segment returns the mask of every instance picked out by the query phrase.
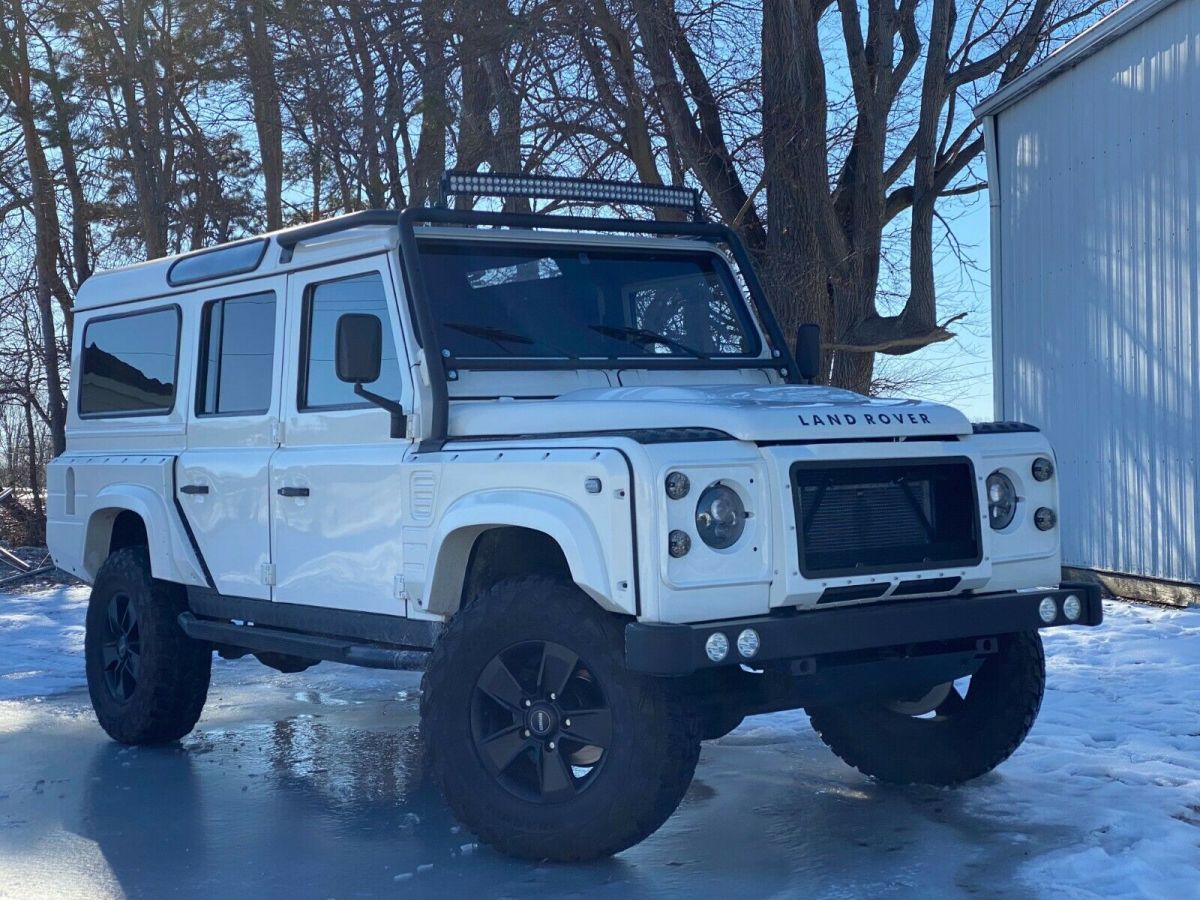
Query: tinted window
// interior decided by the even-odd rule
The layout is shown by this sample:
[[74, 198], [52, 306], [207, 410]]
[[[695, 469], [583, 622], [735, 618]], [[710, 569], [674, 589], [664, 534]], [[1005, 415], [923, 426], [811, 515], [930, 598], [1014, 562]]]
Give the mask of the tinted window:
[[422, 263], [439, 327], [440, 347], [459, 357], [660, 358], [755, 356], [761, 346], [740, 291], [726, 263], [712, 252], [652, 250], [425, 240], [421, 246]]
[[383, 357], [379, 379], [369, 387], [372, 391], [388, 398], [399, 399], [402, 383], [382, 279], [380, 273], [370, 273], [345, 279], [323, 283], [310, 288], [305, 311], [305, 345], [303, 349], [304, 371], [302, 375], [301, 408], [311, 408], [367, 405], [354, 394], [352, 385], [341, 381], [336, 377], [335, 362], [336, 325], [340, 316], [347, 313], [362, 313], [376, 316], [382, 322], [383, 340]]
[[249, 272], [257, 268], [265, 252], [267, 241], [263, 238], [204, 251], [178, 260], [168, 269], [168, 283], [174, 286], [192, 283], [214, 278]]
[[84, 328], [79, 391], [79, 410], [82, 415], [130, 415], [168, 413], [174, 405], [180, 317], [175, 307], [91, 321]]
[[199, 379], [200, 391], [197, 411], [201, 414], [264, 413], [269, 409], [274, 365], [275, 295], [268, 293], [212, 302], [205, 306], [202, 329], [201, 363]]

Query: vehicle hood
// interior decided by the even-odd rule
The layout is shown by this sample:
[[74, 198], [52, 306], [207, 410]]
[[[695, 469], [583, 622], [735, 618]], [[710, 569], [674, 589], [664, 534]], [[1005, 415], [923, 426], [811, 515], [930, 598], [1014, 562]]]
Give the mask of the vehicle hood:
[[950, 407], [916, 400], [869, 398], [849, 391], [826, 387], [791, 385], [704, 385], [700, 386], [649, 386], [586, 389], [570, 392], [549, 400], [511, 400], [453, 403], [450, 420], [450, 437], [507, 436], [672, 428], [703, 428], [719, 430], [746, 441], [816, 440], [958, 435], [971, 434], [972, 428], [965, 415]]

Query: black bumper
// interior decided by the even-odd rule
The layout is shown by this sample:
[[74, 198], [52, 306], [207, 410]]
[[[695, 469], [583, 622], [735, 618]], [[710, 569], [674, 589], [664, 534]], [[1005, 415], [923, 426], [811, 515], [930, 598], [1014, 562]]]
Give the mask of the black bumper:
[[[1000, 635], [1066, 625], [1099, 625], [1103, 618], [1100, 588], [1096, 585], [1066, 583], [1051, 591], [966, 595], [904, 601], [887, 601], [852, 607], [786, 613], [703, 624], [632, 623], [626, 626], [626, 664], [631, 670], [658, 675], [681, 675], [722, 666], [808, 659], [833, 654]], [[729, 651], [724, 659], [714, 664], [705, 653], [705, 641], [718, 630], [728, 639]], [[759, 633], [760, 647], [752, 659], [743, 658], [737, 650], [737, 635], [749, 627]], [[1073, 594], [1081, 600], [1082, 612], [1077, 621], [1069, 621], [1062, 612], [1062, 600]], [[1039, 604], [1047, 597], [1053, 598], [1059, 613], [1052, 622], [1044, 622], [1039, 613]]]

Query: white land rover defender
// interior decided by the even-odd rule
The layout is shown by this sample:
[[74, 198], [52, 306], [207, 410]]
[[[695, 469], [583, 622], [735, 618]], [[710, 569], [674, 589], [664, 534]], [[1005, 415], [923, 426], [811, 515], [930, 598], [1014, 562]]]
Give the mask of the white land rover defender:
[[454, 813], [486, 842], [520, 858], [581, 860], [615, 853], [649, 836], [675, 809], [691, 781], [702, 740], [723, 736], [749, 714], [804, 707], [824, 741], [849, 764], [884, 782], [954, 785], [992, 770], [1022, 743], [1042, 702], [1045, 668], [1039, 628], [1101, 623], [1100, 597], [1094, 587], [1061, 584], [1054, 453], [1037, 429], [1017, 424], [972, 425], [953, 408], [906, 400], [881, 400], [808, 384], [817, 369], [814, 331], [802, 329], [795, 355], [784, 340], [741, 242], [729, 228], [703, 221], [694, 191], [608, 182], [447, 173], [446, 195], [547, 198], [671, 209], [670, 218], [643, 220], [432, 208], [364, 212], [93, 276], [77, 296], [68, 451], [50, 465], [49, 542], [58, 565], [94, 585], [87, 617], [86, 670], [97, 719], [115, 740], [133, 744], [176, 740], [194, 728], [206, 699], [213, 651], [296, 672], [320, 660], [395, 667], [415, 649], [430, 650], [420, 709], [428, 763]]

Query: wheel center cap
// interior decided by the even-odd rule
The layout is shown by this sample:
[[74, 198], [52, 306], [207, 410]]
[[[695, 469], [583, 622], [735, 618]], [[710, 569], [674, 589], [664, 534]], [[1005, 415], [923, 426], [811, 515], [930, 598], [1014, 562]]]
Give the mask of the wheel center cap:
[[556, 714], [552, 708], [541, 704], [530, 709], [527, 716], [527, 727], [532, 734], [538, 737], [544, 737], [556, 730], [558, 722]]

